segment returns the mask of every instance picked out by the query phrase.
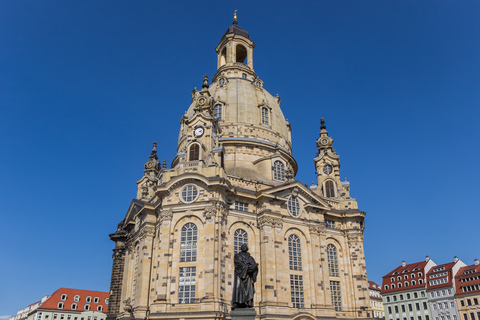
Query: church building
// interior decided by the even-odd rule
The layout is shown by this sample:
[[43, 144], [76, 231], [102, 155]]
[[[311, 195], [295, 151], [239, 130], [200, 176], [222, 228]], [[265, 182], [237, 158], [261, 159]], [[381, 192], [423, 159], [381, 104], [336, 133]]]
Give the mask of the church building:
[[292, 154], [291, 125], [282, 113], [280, 97], [271, 95], [255, 72], [253, 66], [254, 43], [247, 32], [239, 27], [236, 18], [216, 46], [217, 70], [211, 81], [205, 76], [202, 88], [191, 93], [191, 104], [186, 111], [179, 109], [180, 125], [177, 151], [170, 167], [158, 161], [156, 142], [146, 164], [143, 176], [138, 182], [138, 191], [124, 218], [110, 237], [115, 243], [108, 313], [108, 319], [230, 319], [234, 274], [233, 258], [243, 243], [248, 244], [250, 253], [259, 264], [259, 271], [255, 286], [254, 306], [258, 319], [372, 319], [363, 246], [364, 212], [358, 209], [356, 200], [350, 197], [350, 184], [340, 178], [340, 159], [333, 148], [333, 141], [322, 118], [314, 163], [319, 183], [308, 187], [295, 179], [298, 165]]

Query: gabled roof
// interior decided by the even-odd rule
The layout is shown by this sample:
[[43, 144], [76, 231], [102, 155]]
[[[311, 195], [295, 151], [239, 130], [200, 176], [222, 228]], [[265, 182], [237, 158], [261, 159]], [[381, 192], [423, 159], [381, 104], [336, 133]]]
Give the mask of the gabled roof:
[[[452, 278], [453, 280], [452, 269], [456, 262], [450, 262], [445, 264], [435, 266], [428, 272], [426, 277], [427, 285], [427, 290], [441, 288], [446, 287], [450, 287], [453, 285]], [[432, 284], [432, 281], [439, 279], [443, 279], [446, 278], [447, 283]]]
[[[102, 312], [106, 314], [108, 310], [108, 306], [105, 301], [110, 297], [108, 292], [95, 291], [76, 289], [64, 288], [60, 288], [53, 293], [37, 310], [53, 310], [74, 311], [82, 312], [88, 310], [85, 310], [85, 305], [90, 305], [90, 311], [97, 311], [97, 306], [102, 305]], [[63, 309], [58, 309], [58, 305], [59, 301], [63, 303]], [[87, 297], [91, 297], [91, 302], [87, 304], [86, 299]], [[79, 300], [77, 303], [74, 298], [75, 296], [79, 296]], [[72, 304], [76, 304], [77, 308], [74, 310], [72, 308]], [[65, 294], [67, 299], [63, 300], [62, 301], [61, 297]], [[98, 303], [94, 303], [94, 298], [98, 298]]]
[[[383, 276], [382, 289], [381, 294], [396, 292], [420, 288], [422, 288], [426, 286], [424, 279], [425, 275], [425, 268], [430, 261], [433, 260], [428, 259], [428, 261], [424, 261], [412, 263], [411, 264], [401, 265], [390, 272]], [[397, 278], [400, 277], [400, 280]]]
[[476, 293], [480, 293], [480, 265], [471, 265], [460, 268], [455, 277], [456, 291], [456, 295], [460, 295]]
[[289, 190], [291, 192], [294, 190], [298, 191], [298, 193], [323, 209], [326, 210], [330, 209], [331, 206], [321, 197], [312, 191], [307, 187], [303, 184], [298, 181], [294, 181], [287, 183], [268, 189], [261, 190], [257, 194], [258, 197], [265, 196], [275, 196], [275, 197], [279, 194]]

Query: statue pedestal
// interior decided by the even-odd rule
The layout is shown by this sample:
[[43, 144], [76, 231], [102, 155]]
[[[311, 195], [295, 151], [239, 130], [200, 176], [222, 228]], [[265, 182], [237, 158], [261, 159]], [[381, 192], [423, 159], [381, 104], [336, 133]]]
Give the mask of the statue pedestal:
[[234, 320], [255, 320], [256, 314], [256, 312], [254, 308], [236, 308], [230, 312], [231, 319]]

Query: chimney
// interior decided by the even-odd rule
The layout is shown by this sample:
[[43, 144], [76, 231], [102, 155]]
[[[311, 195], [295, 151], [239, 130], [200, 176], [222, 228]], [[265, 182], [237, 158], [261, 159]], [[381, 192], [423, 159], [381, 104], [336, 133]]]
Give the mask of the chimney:
[[479, 260], [477, 259], [474, 260], [475, 266], [478, 266], [479, 264]]
[[428, 262], [430, 259], [428, 255], [425, 257], [425, 261]]
[[459, 260], [457, 256], [454, 257], [454, 262], [457, 262]]
[[402, 267], [405, 267], [406, 263], [403, 259], [402, 263]]

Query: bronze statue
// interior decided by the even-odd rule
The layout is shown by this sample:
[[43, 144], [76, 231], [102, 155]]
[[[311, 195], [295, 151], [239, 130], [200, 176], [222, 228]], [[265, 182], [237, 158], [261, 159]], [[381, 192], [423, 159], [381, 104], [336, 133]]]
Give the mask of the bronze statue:
[[234, 283], [232, 299], [232, 309], [239, 308], [249, 308], [253, 307], [253, 299], [255, 292], [254, 286], [258, 273], [258, 265], [248, 251], [248, 247], [246, 243], [241, 246], [241, 251], [235, 254], [234, 259], [235, 270], [234, 271], [235, 276], [234, 279]]

